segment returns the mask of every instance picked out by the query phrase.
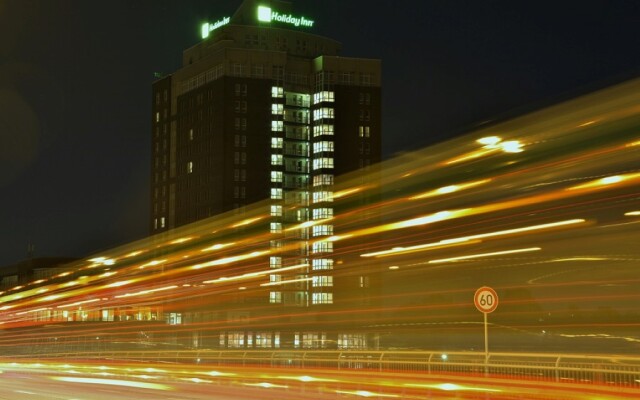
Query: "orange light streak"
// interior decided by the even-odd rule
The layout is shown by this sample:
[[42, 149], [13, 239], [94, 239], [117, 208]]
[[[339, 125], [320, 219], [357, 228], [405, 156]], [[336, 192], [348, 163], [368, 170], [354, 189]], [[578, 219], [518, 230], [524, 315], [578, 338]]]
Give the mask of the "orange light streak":
[[80, 305], [100, 301], [100, 299], [90, 299], [92, 300], [88, 300], [80, 301], [64, 305], [60, 305], [55, 308], [63, 308], [79, 306]]
[[127, 380], [105, 379], [94, 378], [76, 377], [51, 377], [51, 379], [65, 382], [78, 383], [118, 386], [140, 388], [167, 391], [174, 390], [171, 386], [163, 384], [134, 381]]
[[492, 179], [484, 179], [482, 180], [457, 184], [450, 185], [409, 197], [410, 200], [416, 200], [433, 197], [456, 192], [488, 183], [492, 181]]
[[236, 227], [246, 226], [254, 223], [263, 219], [264, 217], [260, 216], [262, 217], [257, 217], [246, 219], [242, 221], [235, 224], [231, 225], [232, 228], [238, 228]]
[[519, 228], [515, 228], [501, 231], [478, 234], [455, 238], [445, 240], [437, 242], [407, 247], [403, 247], [372, 253], [361, 254], [361, 257], [383, 256], [399, 254], [409, 252], [427, 250], [448, 243], [461, 243], [466, 244], [466, 242], [479, 239], [501, 236], [547, 229], [583, 223], [587, 222], [583, 219], [571, 219], [573, 220], [568, 220]]
[[453, 262], [478, 258], [489, 257], [499, 255], [503, 255], [521, 253], [526, 252], [539, 251], [542, 249], [539, 247], [535, 247], [531, 248], [528, 248], [509, 250], [478, 254], [463, 256], [454, 257], [443, 259], [431, 260], [427, 262], [431, 264]]
[[468, 245], [482, 242], [479, 240], [453, 239], [447, 239], [437, 242], [405, 247], [395, 247], [391, 249], [381, 251], [362, 254], [359, 256], [364, 257], [383, 257], [392, 255], [403, 254], [421, 251], [434, 250], [463, 245]]
[[153, 289], [149, 289], [134, 293], [128, 293], [121, 295], [117, 295], [113, 297], [115, 298], [124, 298], [129, 297], [140, 296], [148, 294], [174, 289], [178, 287], [177, 285], [172, 285], [170, 286]]
[[597, 180], [574, 186], [567, 188], [567, 190], [594, 189], [599, 189], [612, 186], [618, 184], [623, 183], [630, 184], [637, 183], [637, 181], [640, 181], [640, 173], [634, 173], [632, 174], [628, 174], [608, 176]]
[[348, 189], [342, 190], [334, 193], [333, 198], [334, 200], [337, 199], [341, 198], [346, 197], [353, 194], [369, 189], [373, 187], [372, 185], [366, 185], [368, 186], [364, 186]]
[[223, 249], [223, 248], [231, 246], [235, 244], [235, 242], [230, 242], [232, 243], [225, 243], [215, 244], [209, 247], [202, 249], [201, 248], [201, 252], [213, 251]]
[[275, 274], [283, 272], [288, 271], [305, 268], [309, 267], [309, 264], [305, 263], [286, 267], [276, 268], [272, 268], [267, 270], [263, 270], [230, 277], [222, 277], [215, 279], [201, 282], [205, 284], [219, 283], [223, 283], [231, 281], [261, 277], [270, 274]]
[[260, 284], [260, 286], [275, 286], [301, 282], [311, 281], [313, 279], [311, 278], [301, 278], [299, 279], [292, 279], [274, 282], [272, 282]]
[[253, 252], [236, 256], [227, 257], [204, 263], [191, 266], [190, 269], [194, 269], [194, 270], [206, 268], [213, 266], [217, 266], [222, 265], [234, 263], [240, 261], [258, 257], [269, 253], [269, 251], [255, 251]]
[[174, 240], [169, 242], [169, 244], [173, 245], [174, 244], [181, 244], [190, 241], [194, 239], [194, 237], [185, 237], [183, 238], [176, 239]]

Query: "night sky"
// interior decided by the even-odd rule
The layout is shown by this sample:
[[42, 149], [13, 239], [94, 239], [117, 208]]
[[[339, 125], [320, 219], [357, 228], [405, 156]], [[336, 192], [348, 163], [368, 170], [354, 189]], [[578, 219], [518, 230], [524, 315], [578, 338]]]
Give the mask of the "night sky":
[[[170, 73], [179, 68], [182, 50], [198, 42], [200, 23], [232, 14], [242, 0], [130, 0], [126, 1], [56, 0], [0, 0], [0, 266], [27, 258], [27, 243], [35, 244], [35, 257], [60, 256], [83, 257], [145, 236], [147, 232], [150, 164], [151, 87], [155, 72]], [[386, 157], [439, 142], [482, 124], [522, 113], [612, 83], [640, 75], [640, 1], [592, 0], [566, 1], [458, 0], [367, 0], [294, 0], [294, 12], [316, 20], [313, 32], [343, 42], [343, 56], [381, 58], [383, 69], [383, 141]]]

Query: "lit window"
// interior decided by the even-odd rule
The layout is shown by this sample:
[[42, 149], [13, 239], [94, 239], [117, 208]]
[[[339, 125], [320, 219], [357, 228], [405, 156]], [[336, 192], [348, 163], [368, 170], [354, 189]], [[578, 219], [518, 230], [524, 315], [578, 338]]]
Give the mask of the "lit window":
[[155, 121], [158, 122], [159, 122], [160, 118], [160, 113], [158, 112], [156, 112], [155, 117]]
[[283, 131], [284, 128], [283, 121], [272, 121], [272, 125], [271, 130], [274, 131]]
[[281, 188], [272, 188], [271, 191], [271, 199], [282, 199], [283, 197], [283, 192]]
[[165, 217], [161, 217], [160, 220], [160, 227], [163, 228], [165, 227]]
[[332, 253], [333, 251], [333, 242], [325, 241], [321, 241], [317, 242], [314, 242], [312, 246], [312, 251], [314, 254], [317, 253]]
[[339, 334], [337, 344], [339, 349], [364, 349], [368, 348], [366, 335], [362, 334]]
[[333, 268], [333, 259], [313, 259], [312, 262], [312, 269], [315, 270], [332, 270]]
[[282, 206], [278, 205], [271, 205], [270, 208], [270, 212], [271, 216], [282, 216]]
[[275, 103], [273, 104], [272, 105], [272, 114], [277, 115], [282, 115], [284, 111], [283, 106], [283, 104], [279, 104]]
[[271, 171], [271, 182], [282, 182], [283, 180], [283, 173], [280, 171]]
[[332, 304], [333, 302], [333, 294], [331, 293], [312, 293], [312, 304]]
[[324, 202], [332, 202], [333, 200], [333, 192], [331, 191], [319, 191], [313, 193], [313, 203]]
[[270, 303], [281, 303], [282, 301], [282, 293], [280, 292], [270, 292]]
[[370, 128], [371, 127], [368, 126], [364, 127], [364, 137], [370, 137]]
[[318, 208], [313, 210], [313, 220], [325, 219], [334, 217], [333, 216], [333, 208]]
[[323, 107], [318, 109], [314, 110], [314, 121], [319, 120], [325, 118], [334, 118], [334, 109], [332, 108], [327, 107]]
[[334, 135], [334, 127], [333, 125], [325, 124], [321, 124], [323, 125], [314, 126], [313, 131], [314, 138], [315, 137], [323, 135]]
[[282, 231], [282, 224], [277, 222], [274, 222], [270, 223], [270, 232], [273, 233], [281, 233]]
[[271, 90], [272, 96], [274, 98], [282, 98], [284, 95], [283, 87], [278, 87], [274, 86]]
[[312, 277], [312, 286], [315, 287], [332, 287], [333, 285], [333, 277], [331, 276], [316, 276]]
[[320, 157], [322, 158], [314, 159], [313, 162], [313, 169], [315, 170], [323, 168], [333, 168], [334, 166], [334, 159], [330, 157]]
[[334, 151], [334, 142], [332, 141], [323, 141], [319, 142], [313, 143], [313, 149], [314, 153], [333, 151]]
[[282, 257], [275, 256], [271, 256], [270, 259], [270, 268], [278, 268], [282, 267]]
[[182, 323], [182, 314], [180, 313], [167, 313], [166, 312], [165, 317], [167, 324], [173, 325], [177, 325]]
[[[258, 348], [271, 348], [272, 346], [272, 333], [268, 332], [256, 332], [255, 339], [255, 347]], [[279, 304], [279, 301], [275, 302]]]
[[271, 147], [274, 148], [282, 148], [283, 146], [283, 138], [279, 138], [275, 137], [271, 139]]
[[321, 91], [323, 92], [315, 93], [314, 96], [314, 104], [317, 104], [324, 101], [325, 102], [334, 102], [334, 92], [332, 91]]
[[192, 141], [194, 137], [193, 129], [190, 129], [189, 132], [189, 140]]
[[187, 164], [187, 173], [192, 173], [193, 171], [193, 162], [189, 161]]
[[313, 177], [313, 186], [333, 185], [334, 181], [334, 176], [330, 174], [321, 174]]
[[227, 343], [229, 348], [240, 348], [244, 347], [245, 340], [244, 333], [245, 332], [229, 332], [227, 336]]
[[283, 156], [279, 154], [272, 154], [271, 157], [271, 165], [282, 165], [283, 163]]
[[333, 235], [333, 225], [316, 225], [318, 226], [313, 226], [312, 231], [312, 235], [315, 237], [320, 236], [324, 236]]

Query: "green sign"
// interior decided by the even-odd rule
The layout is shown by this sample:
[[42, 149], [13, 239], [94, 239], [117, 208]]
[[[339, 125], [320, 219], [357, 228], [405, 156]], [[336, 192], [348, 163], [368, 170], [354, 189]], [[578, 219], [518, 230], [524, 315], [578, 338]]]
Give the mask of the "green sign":
[[229, 23], [230, 21], [230, 17], [225, 17], [220, 20], [215, 22], [216, 23], [204, 23], [202, 26], [202, 37], [203, 39], [208, 37], [210, 32], [220, 27]]
[[306, 27], [313, 27], [314, 21], [301, 16], [299, 17], [292, 16], [291, 14], [282, 14], [278, 12], [273, 10], [269, 7], [263, 6], [258, 6], [257, 15], [258, 21], [265, 22], [271, 22], [275, 21], [289, 24], [293, 25], [297, 27], [301, 26]]

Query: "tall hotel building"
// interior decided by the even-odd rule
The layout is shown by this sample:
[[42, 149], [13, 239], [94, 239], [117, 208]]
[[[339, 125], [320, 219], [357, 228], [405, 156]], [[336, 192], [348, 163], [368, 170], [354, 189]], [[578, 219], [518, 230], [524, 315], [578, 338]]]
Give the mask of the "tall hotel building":
[[[315, 308], [334, 303], [333, 243], [317, 241], [335, 234], [330, 218], [334, 215], [333, 186], [340, 175], [377, 163], [381, 157], [381, 68], [379, 60], [339, 56], [341, 43], [310, 33], [322, 22], [296, 13], [289, 2], [245, 0], [234, 15], [202, 26], [202, 41], [183, 52], [183, 67], [153, 83], [152, 123], [151, 233], [156, 234], [215, 215], [234, 210], [241, 215], [245, 205], [270, 198], [266, 211], [271, 217], [263, 228], [271, 232], [270, 247], [276, 249], [297, 243], [295, 250], [265, 259], [264, 264], [276, 269], [290, 265], [309, 264], [305, 277], [312, 277], [302, 285], [265, 294], [267, 304]], [[329, 221], [291, 232], [287, 228], [304, 222], [325, 219]], [[272, 282], [301, 276], [299, 271], [290, 276], [273, 273], [269, 278]]]

